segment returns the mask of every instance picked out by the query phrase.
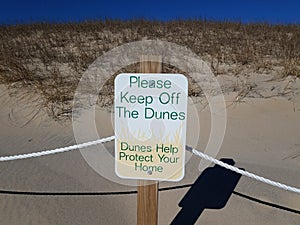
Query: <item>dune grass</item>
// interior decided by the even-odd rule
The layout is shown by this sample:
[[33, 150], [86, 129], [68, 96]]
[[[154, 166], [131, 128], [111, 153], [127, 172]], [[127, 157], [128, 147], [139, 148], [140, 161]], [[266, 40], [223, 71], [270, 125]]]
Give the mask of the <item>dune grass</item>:
[[[200, 56], [209, 64], [216, 75], [224, 74], [222, 66], [226, 65], [232, 68], [232, 74], [240, 74], [243, 68], [250, 68], [255, 71], [271, 70], [276, 67], [282, 68], [282, 76], [300, 76], [300, 25], [245, 24], [234, 22], [219, 22], [200, 20], [180, 20], [165, 22], [138, 20], [127, 21], [107, 20], [76, 23], [55, 24], [41, 23], [23, 25], [5, 26], [0, 26], [0, 83], [5, 85], [9, 88], [22, 88], [41, 96], [41, 103], [51, 117], [58, 120], [70, 118], [72, 106], [72, 99], [81, 75], [94, 60], [105, 52], [122, 44], [138, 40], [153, 39], [158, 39], [175, 43], [189, 48]], [[113, 75], [99, 95], [99, 105], [108, 106], [113, 103]], [[189, 79], [189, 95], [197, 96], [201, 94], [201, 90], [188, 75]], [[137, 72], [138, 65], [131, 65], [118, 72]], [[163, 65], [163, 72], [183, 72], [169, 65]]]

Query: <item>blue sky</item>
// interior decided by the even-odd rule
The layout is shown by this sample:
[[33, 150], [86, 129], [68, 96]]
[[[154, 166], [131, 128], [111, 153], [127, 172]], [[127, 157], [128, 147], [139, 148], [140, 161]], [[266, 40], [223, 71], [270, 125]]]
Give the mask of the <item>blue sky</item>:
[[144, 18], [148, 19], [163, 20], [163, 21], [181, 18], [202, 18], [218, 20], [224, 20], [248, 22], [293, 23], [300, 24], [300, 1], [282, 0], [223, 0], [183, 0], [179, 1], [175, 0], [150, 0], [146, 1], [138, 0], [118, 0], [102, 1], [90, 0], [82, 1], [72, 0], [62, 1], [54, 0], [50, 1], [38, 0], [25, 1], [9, 0], [0, 3], [0, 24], [22, 23], [43, 21], [53, 22], [78, 21], [107, 18], [124, 19]]

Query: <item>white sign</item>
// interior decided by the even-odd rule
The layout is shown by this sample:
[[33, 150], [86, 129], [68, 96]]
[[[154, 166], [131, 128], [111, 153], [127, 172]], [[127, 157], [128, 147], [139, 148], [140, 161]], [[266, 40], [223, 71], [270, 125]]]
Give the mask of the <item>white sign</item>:
[[188, 83], [185, 76], [180, 74], [119, 74], [115, 80], [115, 151], [115, 170], [117, 175], [122, 178], [157, 180], [180, 181], [184, 176], [186, 133]]

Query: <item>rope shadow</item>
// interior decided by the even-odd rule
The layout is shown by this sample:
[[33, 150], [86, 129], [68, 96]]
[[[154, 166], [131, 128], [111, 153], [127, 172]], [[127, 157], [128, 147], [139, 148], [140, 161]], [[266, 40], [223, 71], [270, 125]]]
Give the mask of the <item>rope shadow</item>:
[[[180, 202], [178, 206], [182, 208], [176, 216], [171, 223], [171, 225], [193, 225], [198, 219], [204, 210], [205, 209], [221, 209], [225, 206], [233, 192], [240, 179], [241, 175], [235, 172], [229, 170], [217, 165], [213, 166], [215, 167], [210, 167], [204, 170], [194, 183]], [[221, 161], [230, 165], [234, 165], [235, 164], [234, 160], [230, 159], [221, 159]]]

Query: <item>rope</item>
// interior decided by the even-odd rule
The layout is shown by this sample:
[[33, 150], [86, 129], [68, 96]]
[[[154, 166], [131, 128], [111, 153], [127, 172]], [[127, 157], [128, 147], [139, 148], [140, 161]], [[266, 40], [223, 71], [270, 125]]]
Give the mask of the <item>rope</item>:
[[[213, 163], [230, 170], [240, 174], [256, 180], [282, 189], [285, 190], [300, 194], [300, 189], [295, 187], [289, 186], [285, 184], [280, 183], [254, 174], [240, 169], [236, 167], [229, 165], [210, 156], [204, 153], [197, 151], [197, 150], [187, 146], [187, 150], [200, 157]], [[54, 154], [66, 152], [95, 145], [102, 143], [108, 142], [114, 140], [115, 136], [110, 136], [110, 137], [99, 139], [97, 140], [71, 146], [59, 148], [51, 150], [42, 151], [33, 153], [24, 154], [0, 157], [0, 162], [3, 161], [10, 161], [14, 160], [30, 158], [37, 157]]]
[[[136, 190], [127, 191], [111, 192], [46, 192], [26, 191], [22, 191], [4, 190], [0, 190], [0, 194], [7, 195], [12, 195], [33, 196], [86, 196], [109, 196], [126, 195], [130, 195], [137, 194]], [[255, 198], [239, 192], [233, 191], [232, 194], [236, 195], [242, 198], [261, 204], [274, 208], [293, 213], [300, 215], [300, 211], [295, 209], [289, 208], [278, 204], [272, 203]], [[183, 185], [173, 186], [161, 188], [158, 189], [159, 192], [163, 191], [176, 190], [190, 187], [194, 184], [187, 184]]]
[[265, 201], [255, 198], [251, 196], [249, 196], [239, 192], [233, 191], [233, 194], [237, 196], [248, 200], [251, 201], [274, 208], [285, 211], [292, 213], [294, 213], [300, 215], [300, 210], [294, 209], [288, 207], [273, 203]]
[[205, 154], [194, 149], [192, 149], [192, 152], [196, 155], [202, 158], [220, 166], [230, 170], [232, 171], [248, 177], [256, 180], [282, 189], [300, 194], [300, 189], [298, 188], [293, 187], [265, 178], [261, 176], [256, 175], [252, 173], [242, 170], [238, 168], [225, 163]]
[[[34, 196], [104, 196], [111, 195], [109, 196], [118, 195], [129, 195], [135, 194], [139, 193], [135, 190], [126, 191], [110, 192], [49, 192], [29, 191], [25, 191], [7, 190], [0, 190], [0, 194], [9, 195], [15, 195]], [[159, 192], [174, 190], [190, 187], [193, 185], [191, 184], [185, 184], [183, 185], [173, 186], [161, 188], [158, 189]]]
[[7, 161], [17, 160], [43, 156], [60, 153], [67, 152], [74, 150], [81, 149], [79, 148], [84, 148], [96, 145], [102, 143], [108, 142], [114, 140], [115, 137], [114, 136], [110, 136], [110, 137], [99, 139], [95, 141], [92, 141], [80, 144], [70, 146], [66, 147], [59, 148], [51, 150], [47, 150], [38, 152], [25, 154], [21, 154], [17, 155], [0, 157], [0, 162]]

